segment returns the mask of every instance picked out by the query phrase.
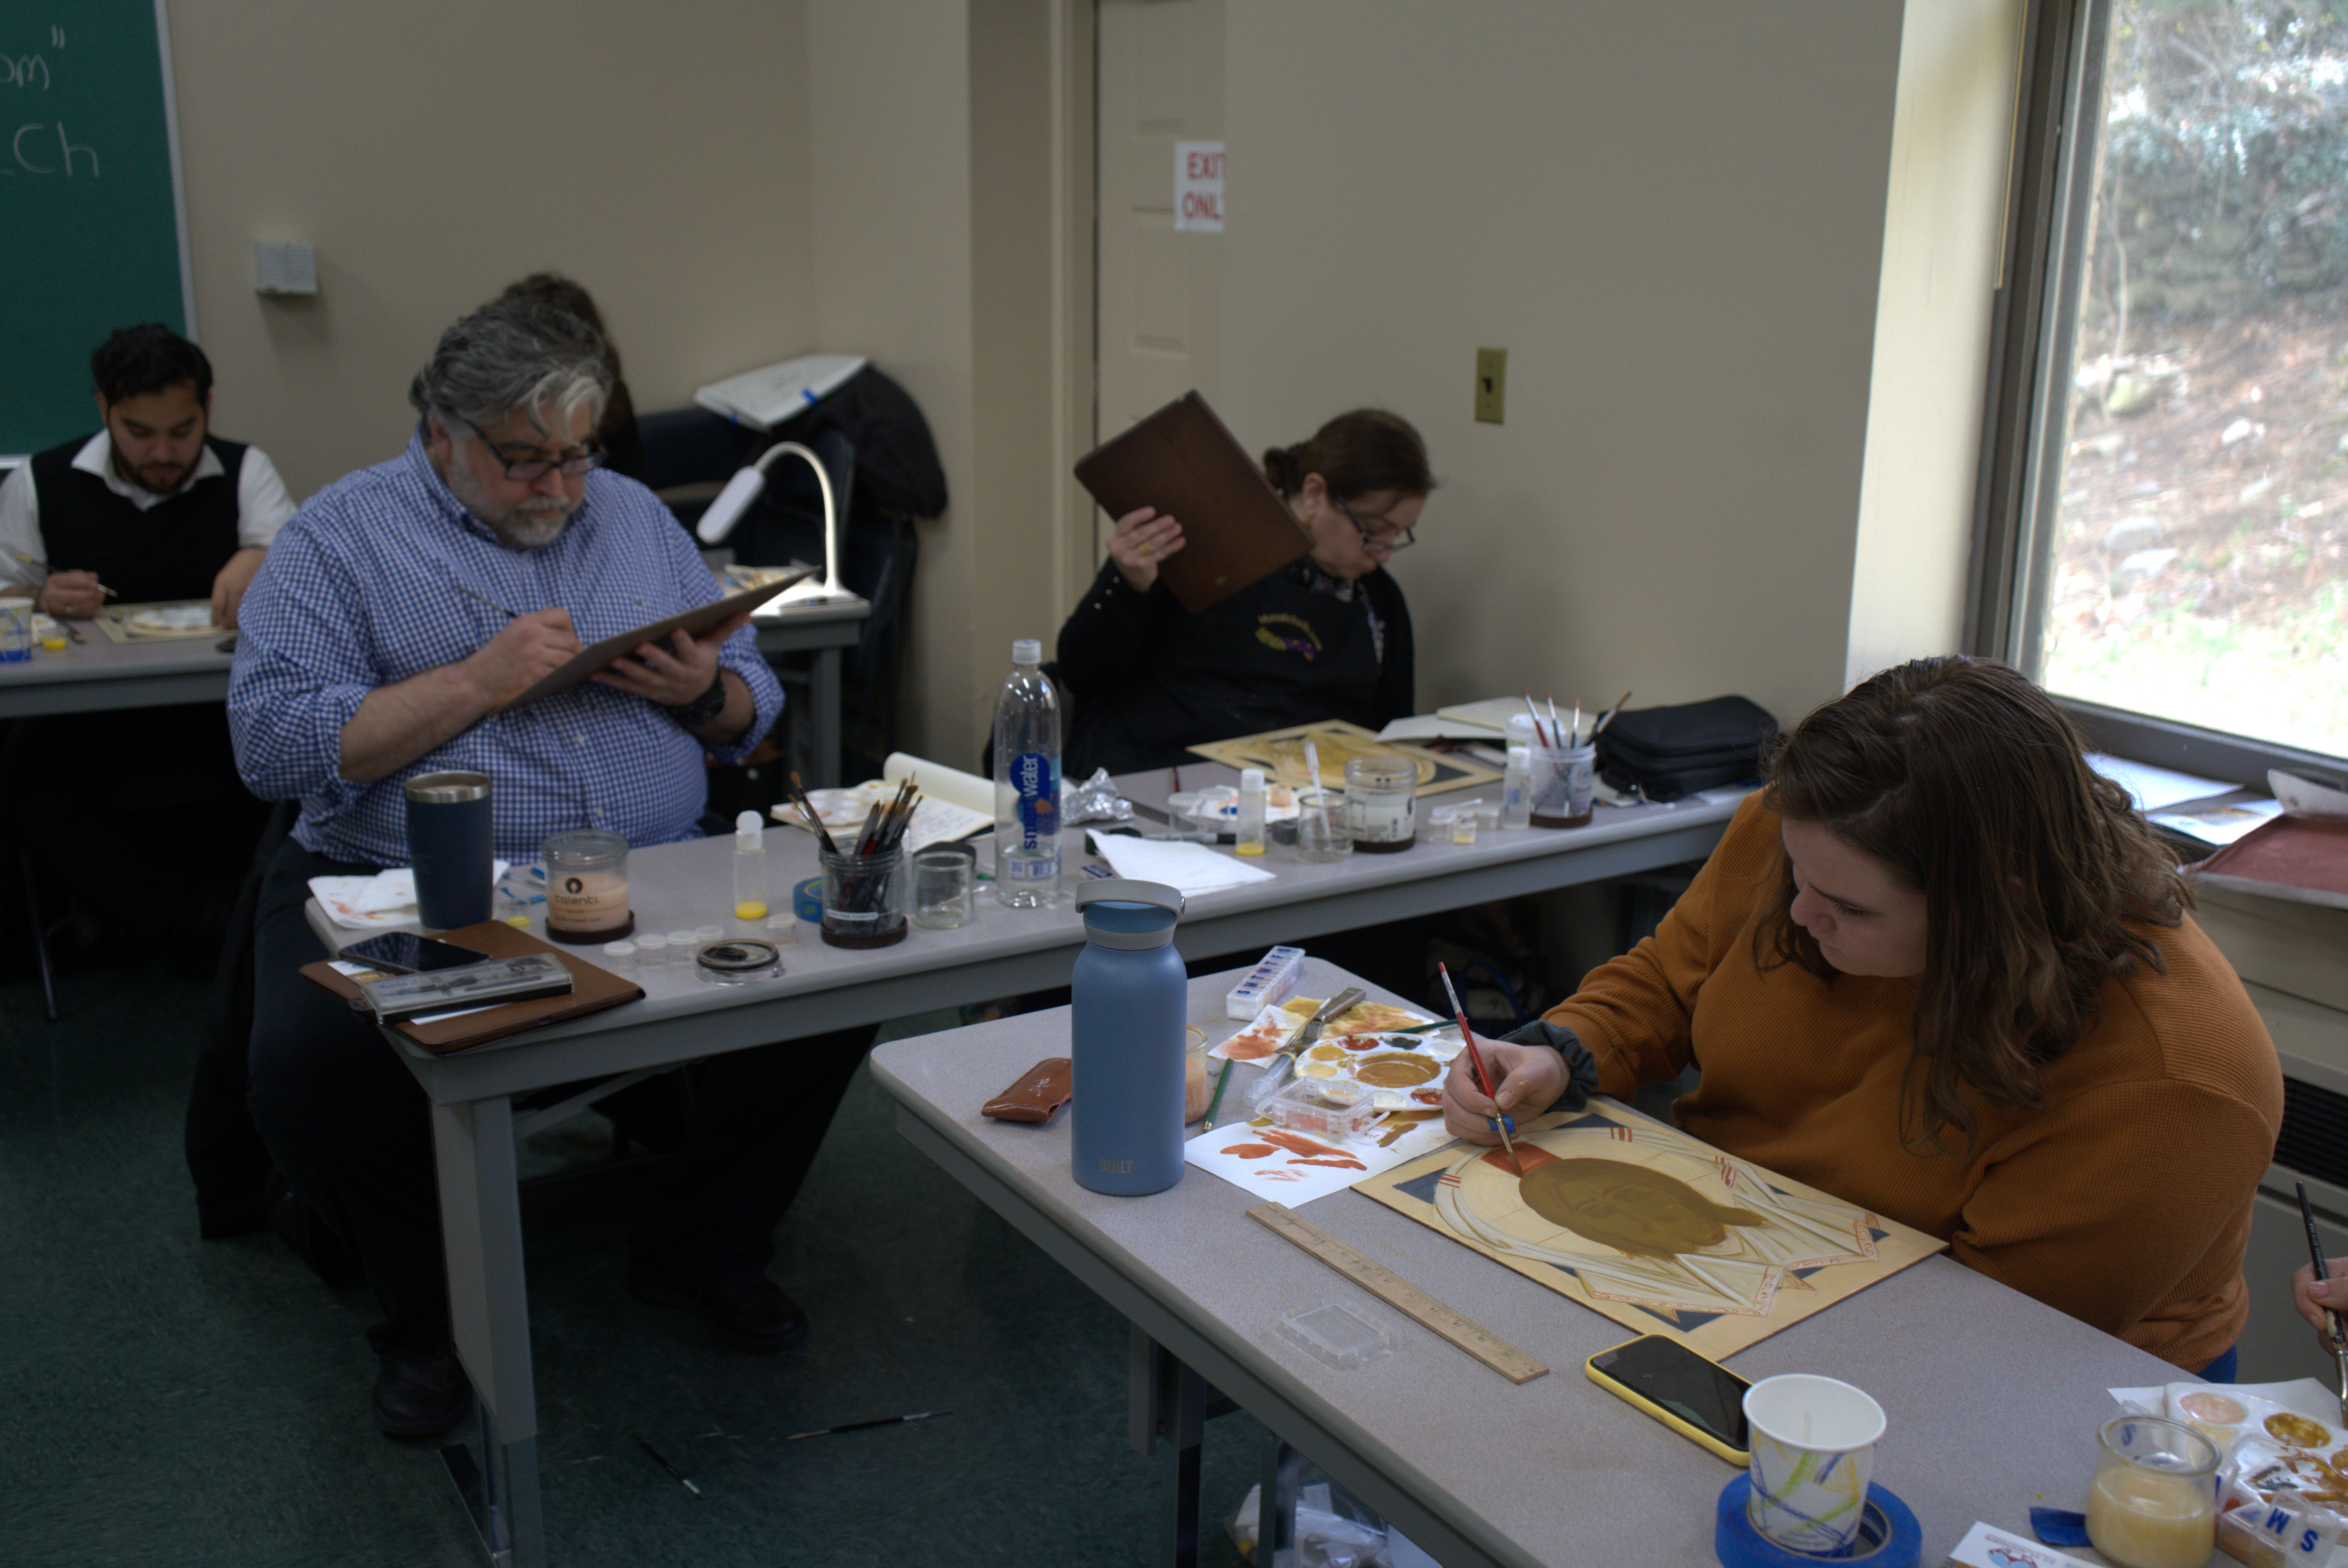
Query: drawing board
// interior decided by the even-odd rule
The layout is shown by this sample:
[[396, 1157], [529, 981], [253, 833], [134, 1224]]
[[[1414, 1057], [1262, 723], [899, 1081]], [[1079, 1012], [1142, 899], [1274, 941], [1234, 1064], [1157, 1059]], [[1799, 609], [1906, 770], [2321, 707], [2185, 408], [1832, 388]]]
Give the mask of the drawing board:
[[1946, 1243], [1727, 1154], [1610, 1100], [1599, 1099], [1587, 1110], [1535, 1122], [1515, 1142], [1525, 1173], [1519, 1178], [1498, 1148], [1458, 1144], [1356, 1181], [1355, 1189], [1640, 1333], [1666, 1331], [1713, 1359], [1723, 1359], [1944, 1248]]
[[1313, 741], [1321, 768], [1320, 784], [1332, 790], [1344, 787], [1344, 767], [1348, 759], [1365, 754], [1397, 755], [1416, 763], [1420, 775], [1416, 793], [1424, 796], [1498, 781], [1501, 774], [1460, 755], [1437, 753], [1413, 743], [1381, 742], [1375, 732], [1339, 720], [1325, 720], [1280, 730], [1189, 746], [1193, 753], [1237, 769], [1262, 767], [1270, 778], [1298, 785], [1312, 785], [1304, 748], [1306, 740]]

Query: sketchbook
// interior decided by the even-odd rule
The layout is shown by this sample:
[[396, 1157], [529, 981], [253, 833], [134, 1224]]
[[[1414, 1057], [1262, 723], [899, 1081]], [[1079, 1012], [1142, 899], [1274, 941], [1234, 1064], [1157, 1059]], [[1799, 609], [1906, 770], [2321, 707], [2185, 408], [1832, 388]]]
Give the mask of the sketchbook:
[[634, 630], [605, 638], [588, 647], [520, 692], [490, 709], [492, 713], [524, 705], [579, 685], [594, 672], [613, 663], [643, 643], [664, 641], [679, 629], [695, 635], [738, 612], [756, 609], [798, 579], [796, 576], [762, 584], [678, 613]]
[[1252, 585], [1306, 553], [1309, 542], [1295, 518], [1241, 445], [1197, 392], [1189, 392], [1139, 421], [1077, 461], [1074, 475], [1113, 519], [1147, 506], [1180, 522], [1184, 548], [1159, 563], [1159, 576], [1186, 610], [1197, 613]]

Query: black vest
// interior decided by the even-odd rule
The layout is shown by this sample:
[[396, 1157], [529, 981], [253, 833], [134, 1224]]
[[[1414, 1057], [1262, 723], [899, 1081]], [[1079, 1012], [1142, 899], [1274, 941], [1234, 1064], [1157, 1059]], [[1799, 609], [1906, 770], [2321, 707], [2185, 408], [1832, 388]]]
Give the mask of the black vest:
[[144, 511], [111, 489], [103, 478], [71, 466], [88, 436], [37, 455], [31, 463], [45, 558], [52, 570], [89, 570], [115, 592], [115, 602], [135, 603], [210, 599], [214, 578], [238, 548], [239, 478], [247, 446], [207, 436], [205, 445], [218, 456], [224, 473], [195, 481]]

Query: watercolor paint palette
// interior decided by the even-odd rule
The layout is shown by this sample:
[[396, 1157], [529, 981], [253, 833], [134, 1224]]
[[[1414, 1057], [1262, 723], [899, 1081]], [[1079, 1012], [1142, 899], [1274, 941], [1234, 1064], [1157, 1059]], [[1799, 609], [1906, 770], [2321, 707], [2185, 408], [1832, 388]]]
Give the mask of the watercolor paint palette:
[[[1293, 996], [1260, 1012], [1250, 1025], [1211, 1049], [1210, 1056], [1239, 1061], [1260, 1061], [1275, 1053], [1328, 1000], [1326, 997]], [[1382, 1036], [1437, 1022], [1432, 1015], [1389, 1004], [1364, 1000], [1323, 1026], [1320, 1045], [1340, 1045], [1355, 1054], [1377, 1048], [1374, 1041], [1353, 1049], [1348, 1043], [1366, 1037]], [[1460, 1049], [1454, 1030], [1447, 1053], [1437, 1059], [1446, 1061]], [[1429, 1054], [1441, 1048], [1426, 1046]]]

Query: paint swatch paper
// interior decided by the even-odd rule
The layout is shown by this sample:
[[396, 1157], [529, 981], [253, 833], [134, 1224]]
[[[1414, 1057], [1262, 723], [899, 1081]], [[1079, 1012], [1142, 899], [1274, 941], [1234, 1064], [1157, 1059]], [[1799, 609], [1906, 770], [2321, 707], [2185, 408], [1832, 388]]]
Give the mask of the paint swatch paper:
[[1262, 1121], [1217, 1126], [1188, 1142], [1185, 1161], [1248, 1191], [1265, 1194], [1292, 1207], [1346, 1188], [1363, 1178], [1437, 1150], [1451, 1140], [1438, 1110], [1397, 1112], [1351, 1138], [1337, 1140], [1299, 1133]]

